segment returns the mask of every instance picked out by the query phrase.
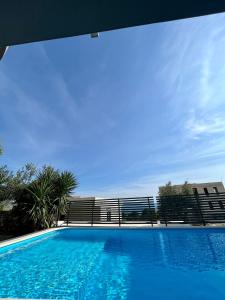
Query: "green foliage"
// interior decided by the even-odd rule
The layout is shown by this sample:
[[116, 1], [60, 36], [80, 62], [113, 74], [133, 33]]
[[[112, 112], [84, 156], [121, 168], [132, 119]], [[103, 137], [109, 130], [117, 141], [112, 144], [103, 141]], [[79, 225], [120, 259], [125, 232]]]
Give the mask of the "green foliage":
[[32, 182], [33, 179], [34, 181], [35, 176], [37, 173], [37, 169], [35, 165], [31, 163], [29, 163], [17, 171], [13, 179], [14, 186], [15, 185], [26, 185]]
[[0, 212], [4, 210], [4, 206], [5, 207], [3, 202], [1, 202], [0, 205]]
[[36, 229], [48, 228], [52, 225], [54, 218], [53, 214], [51, 212], [51, 200], [54, 200], [50, 198], [52, 192], [53, 186], [51, 180], [45, 179], [41, 179], [43, 180], [38, 180], [30, 184], [30, 185], [27, 189], [31, 196], [30, 198], [31, 200], [31, 207], [27, 206], [28, 217], [32, 220], [34, 224]]
[[[15, 173], [12, 172], [5, 166], [0, 167], [0, 210], [2, 210], [6, 207], [13, 207], [11, 214], [11, 219], [8, 225], [9, 230], [13, 230], [12, 228], [20, 233], [32, 231], [38, 229], [48, 228], [54, 225], [61, 214], [65, 214], [68, 197], [77, 186], [77, 181], [75, 177], [72, 173], [67, 171], [61, 172], [50, 166], [44, 166], [41, 170], [37, 170], [36, 166], [30, 163], [29, 163]], [[0, 144], [0, 155], [4, 152]]]
[[168, 196], [177, 195], [177, 191], [176, 190], [172, 185], [170, 181], [166, 184], [166, 185], [160, 188], [159, 195], [162, 196]]
[[170, 181], [164, 186], [160, 187], [159, 192], [159, 196], [167, 196], [184, 195], [191, 195], [192, 193], [191, 185], [186, 181], [185, 181], [183, 185], [182, 184], [180, 190], [176, 190], [178, 189], [176, 187], [172, 185], [171, 181]]
[[13, 204], [13, 203], [15, 199], [15, 194], [29, 183], [31, 182], [34, 177], [36, 170], [34, 165], [32, 164], [28, 164], [23, 167], [24, 168], [18, 170], [15, 174], [11, 171], [5, 166], [0, 167], [0, 203], [5, 206], [9, 206], [9, 204]]
[[145, 208], [142, 212], [141, 216], [141, 220], [147, 221], [151, 221], [156, 220], [156, 214], [154, 209], [151, 209]]
[[23, 189], [18, 191], [15, 196], [16, 204], [14, 211], [17, 212], [24, 212], [23, 220], [33, 224], [33, 229], [41, 229], [48, 228], [52, 226], [56, 223], [58, 219], [61, 214], [65, 213], [67, 202], [67, 198], [71, 193], [77, 186], [77, 181], [75, 177], [72, 173], [67, 171], [63, 172], [56, 170], [50, 166], [44, 166], [42, 170], [38, 172], [36, 179], [30, 183], [27, 184]]
[[191, 195], [192, 193], [191, 185], [186, 181], [185, 182], [182, 186], [181, 189], [181, 194], [184, 195]]
[[1, 166], [0, 169], [0, 186], [4, 186], [8, 184], [7, 183], [13, 178], [13, 176], [12, 172], [9, 171], [6, 165], [5, 166]]
[[182, 221], [186, 222], [188, 219], [188, 215], [190, 211], [190, 208], [195, 208], [195, 203], [192, 197], [189, 196], [193, 193], [192, 192], [191, 186], [186, 180], [185, 183], [181, 186], [179, 191], [176, 187], [172, 186], [171, 182], [168, 182], [165, 186], [160, 188], [159, 194], [160, 198], [160, 205], [158, 208], [158, 213], [161, 217], [161, 218], [166, 220], [167, 221]]
[[30, 232], [30, 231], [52, 227], [56, 223], [60, 215], [65, 213], [67, 204], [67, 199], [71, 193], [77, 186], [77, 181], [75, 177], [72, 173], [67, 171], [61, 172], [50, 166], [44, 166], [40, 171], [32, 164], [27, 164], [15, 173], [10, 172], [6, 166], [0, 167], [0, 203], [11, 202], [13, 206], [11, 226], [12, 228], [14, 223], [14, 230], [20, 233]]
[[144, 208], [141, 212], [137, 211], [132, 211], [128, 213], [124, 212], [122, 212], [122, 219], [125, 221], [145, 221], [150, 222], [154, 220], [156, 220], [156, 214], [154, 209]]
[[161, 196], [160, 202], [161, 204], [158, 210], [159, 215], [168, 221], [186, 221], [188, 216], [188, 209], [190, 204], [187, 200], [186, 197], [188, 196], [175, 195], [173, 196]]
[[122, 215], [122, 219], [128, 221], [136, 221], [140, 219], [140, 216], [138, 212], [136, 211], [132, 211], [128, 213], [123, 212]]
[[13, 174], [12, 172], [8, 170], [7, 166], [3, 166], [1, 167], [0, 168], [0, 201], [1, 203], [8, 200], [12, 198], [11, 181], [12, 183], [13, 178]]

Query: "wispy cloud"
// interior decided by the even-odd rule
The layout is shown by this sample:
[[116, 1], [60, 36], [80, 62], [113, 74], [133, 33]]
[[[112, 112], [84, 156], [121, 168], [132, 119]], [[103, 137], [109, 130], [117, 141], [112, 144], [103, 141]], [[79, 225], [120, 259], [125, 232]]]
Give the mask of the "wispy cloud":
[[208, 135], [220, 133], [225, 132], [225, 121], [224, 117], [220, 116], [212, 115], [214, 116], [207, 117], [203, 119], [202, 120], [195, 117], [188, 119], [186, 125], [186, 129], [188, 133], [189, 137], [197, 138], [203, 135]]
[[100, 39], [94, 42], [84, 37], [18, 47], [13, 48], [1, 65], [0, 72], [0, 116], [1, 136], [7, 149], [4, 159], [18, 166], [28, 160], [43, 163], [50, 162], [58, 167], [71, 169], [79, 176], [80, 186], [78, 192], [106, 196], [124, 196], [150, 194], [157, 191], [157, 186], [170, 180], [179, 183], [186, 179], [200, 181], [217, 179], [221, 175], [225, 157], [225, 120], [224, 86], [225, 70], [225, 15], [215, 16], [178, 21], [105, 33]]
[[7, 66], [2, 65], [0, 72], [0, 92], [1, 100], [0, 104], [1, 114], [1, 119], [4, 123], [5, 129], [1, 133], [2, 138], [7, 155], [9, 155], [8, 149], [11, 145], [16, 146], [16, 152], [20, 156], [18, 160], [18, 166], [20, 166], [21, 160], [24, 161], [24, 155], [26, 158], [26, 153], [29, 153], [29, 160], [33, 159], [41, 162], [55, 153], [61, 148], [65, 148], [68, 143], [65, 139], [58, 141], [55, 140], [55, 134], [66, 130], [65, 124], [60, 117], [52, 112], [48, 105], [43, 99], [44, 95], [36, 95], [35, 89], [30, 89], [25, 87], [16, 79], [10, 73]]
[[[162, 83], [161, 93], [169, 100], [166, 109], [169, 109], [170, 130], [176, 132], [177, 144], [174, 140], [169, 149], [164, 146], [164, 150], [150, 152], [149, 158], [139, 160], [130, 166], [127, 170], [134, 171], [144, 165], [149, 168], [149, 173], [155, 173], [155, 176], [140, 177], [126, 185], [124, 183], [96, 191], [96, 195], [103, 196], [111, 195], [120, 196], [141, 195], [155, 193], [159, 185], [171, 180], [175, 183], [182, 183], [185, 179], [198, 182], [223, 179], [225, 166], [223, 162], [225, 154], [223, 141], [225, 130], [225, 122], [224, 115], [225, 111], [224, 102], [225, 90], [224, 86], [225, 70], [224, 66], [225, 58], [224, 52], [219, 50], [225, 47], [225, 34], [224, 17], [211, 16], [207, 19], [195, 20], [187, 20], [168, 25], [166, 30], [167, 36], [162, 48], [164, 66], [161, 65], [158, 69], [157, 77]], [[160, 166], [164, 168], [161, 173], [157, 173]], [[167, 171], [172, 168], [176, 171]]]
[[94, 196], [106, 198], [109, 197], [124, 197], [145, 196], [150, 195], [156, 196], [158, 193], [158, 186], [165, 185], [168, 181], [172, 181], [173, 184], [181, 184], [185, 181], [195, 183], [208, 182], [221, 181], [225, 181], [224, 171], [225, 167], [225, 163], [219, 164], [208, 165], [204, 166], [186, 167], [185, 170], [167, 171], [162, 172], [162, 173], [149, 176], [144, 176], [135, 181], [129, 182], [126, 184], [118, 184], [110, 185], [106, 187], [96, 189], [94, 187], [89, 190], [83, 190], [82, 187], [79, 191], [79, 194], [85, 196]]
[[224, 20], [224, 16], [211, 16], [207, 18], [196, 20], [184, 20], [167, 27], [168, 36], [163, 46], [165, 59], [168, 61], [160, 72], [160, 76], [165, 80], [167, 89], [169, 92], [172, 115], [172, 118], [180, 119], [178, 120], [183, 135], [187, 134], [187, 139], [199, 137], [204, 135], [217, 134], [224, 132], [225, 127], [224, 118], [224, 108], [220, 107], [224, 104], [224, 96], [225, 88], [223, 88], [223, 82], [225, 75], [225, 69], [220, 62], [225, 60], [225, 56], [220, 49], [225, 47], [225, 41], [224, 37], [225, 31]]

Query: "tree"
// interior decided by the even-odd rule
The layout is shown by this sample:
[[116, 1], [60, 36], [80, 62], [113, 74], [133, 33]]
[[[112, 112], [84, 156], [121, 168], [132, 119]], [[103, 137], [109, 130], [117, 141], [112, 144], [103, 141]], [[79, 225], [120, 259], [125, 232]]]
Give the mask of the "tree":
[[154, 209], [150, 208], [151, 209], [147, 208], [144, 208], [141, 214], [140, 219], [141, 220], [146, 221], [150, 221], [148, 222], [156, 220], [156, 214]]
[[126, 220], [131, 221], [135, 221], [139, 220], [139, 212], [137, 211], [132, 211], [128, 213], [126, 217]]
[[[18, 218], [23, 226], [28, 226], [32, 230], [48, 228], [55, 224], [61, 214], [65, 213], [68, 198], [71, 193], [77, 186], [77, 181], [75, 177], [72, 173], [67, 171], [61, 172], [49, 166], [44, 166], [41, 171], [39, 171], [35, 179], [31, 182], [23, 184], [21, 189], [18, 189], [15, 194], [16, 205], [14, 209], [14, 213]], [[25, 176], [26, 180], [27, 176]]]
[[191, 195], [192, 193], [191, 185], [187, 182], [189, 181], [185, 181], [181, 188], [181, 195]]
[[169, 181], [165, 186], [161, 187], [160, 186], [159, 195], [162, 196], [170, 196], [177, 195], [177, 192], [174, 186], [173, 187], [171, 181]]
[[10, 171], [8, 169], [6, 165], [2, 166], [0, 168], [0, 186], [3, 187], [1, 186], [6, 186], [8, 184], [9, 180], [11, 180], [13, 177], [13, 173]]
[[17, 191], [18, 190], [25, 186], [33, 180], [36, 171], [36, 167], [32, 164], [26, 164], [23, 168], [19, 169], [15, 174], [11, 171], [10, 172], [6, 165], [0, 167], [0, 199], [1, 207], [9, 206], [13, 205]]
[[12, 192], [10, 188], [10, 185], [13, 179], [13, 174], [12, 172], [8, 170], [7, 166], [6, 165], [0, 167], [0, 200], [1, 208], [0, 210], [2, 210], [6, 204], [12, 197]]
[[77, 181], [75, 177], [71, 172], [65, 171], [57, 175], [57, 176], [54, 182], [55, 193], [55, 198], [54, 205], [57, 216], [57, 220], [59, 219], [60, 215], [64, 215], [66, 213], [67, 201], [71, 193], [78, 185]]
[[186, 180], [185, 183], [182, 185], [180, 190], [179, 190], [169, 182], [163, 187], [160, 188], [159, 195], [159, 206], [158, 211], [160, 218], [164, 220], [165, 222], [170, 221], [182, 221], [186, 222], [190, 213], [190, 209], [194, 208], [195, 209], [196, 204], [195, 206], [194, 198], [190, 197], [192, 193], [191, 186]]
[[35, 165], [31, 163], [27, 163], [25, 166], [18, 170], [14, 176], [13, 180], [15, 185], [26, 185], [32, 182], [37, 174], [37, 169]]
[[191, 195], [192, 193], [191, 185], [187, 182], [189, 181], [185, 181], [183, 185], [181, 185], [180, 189], [179, 189], [172, 185], [171, 181], [170, 181], [164, 186], [160, 187], [159, 192], [159, 196], [167, 196], [184, 195]]
[[45, 166], [42, 171], [39, 175], [38, 177], [38, 181], [42, 182], [43, 180], [47, 182], [51, 185], [51, 188], [48, 195], [49, 199], [49, 203], [48, 207], [50, 215], [54, 215], [54, 220], [58, 220], [60, 216], [66, 213], [67, 202], [68, 198], [73, 190], [77, 187], [78, 183], [75, 177], [72, 173], [68, 171], [60, 172], [49, 166]]
[[48, 228], [56, 224], [61, 214], [65, 214], [67, 205], [67, 200], [71, 193], [78, 185], [76, 177], [69, 171], [59, 171], [50, 166], [44, 166], [42, 169], [38, 170], [34, 164], [30, 163], [15, 172], [10, 171], [6, 166], [0, 166], [0, 210], [4, 209], [4, 206], [9, 204], [12, 208], [11, 213], [11, 218], [6, 227], [9, 231], [20, 234], [40, 229]]

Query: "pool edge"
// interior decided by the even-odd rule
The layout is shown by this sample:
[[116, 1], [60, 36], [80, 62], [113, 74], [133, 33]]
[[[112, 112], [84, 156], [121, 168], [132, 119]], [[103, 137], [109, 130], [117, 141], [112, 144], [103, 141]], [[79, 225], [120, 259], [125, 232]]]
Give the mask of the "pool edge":
[[[19, 242], [31, 239], [35, 237], [36, 237], [40, 236], [46, 233], [53, 232], [57, 230], [61, 230], [65, 228], [66, 227], [57, 227], [53, 228], [47, 229], [32, 233], [28, 234], [13, 238], [5, 240], [0, 242], [0, 248], [2, 248]], [[0, 299], [2, 299], [1, 297]]]

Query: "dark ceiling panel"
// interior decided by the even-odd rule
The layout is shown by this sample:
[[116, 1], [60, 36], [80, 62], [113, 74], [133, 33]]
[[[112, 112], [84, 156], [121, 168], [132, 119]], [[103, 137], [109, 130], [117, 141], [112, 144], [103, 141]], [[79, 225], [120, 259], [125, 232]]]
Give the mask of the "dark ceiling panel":
[[66, 37], [127, 27], [192, 17], [222, 12], [225, 12], [225, 0], [2, 0], [0, 3], [0, 46], [5, 46], [37, 41]]

